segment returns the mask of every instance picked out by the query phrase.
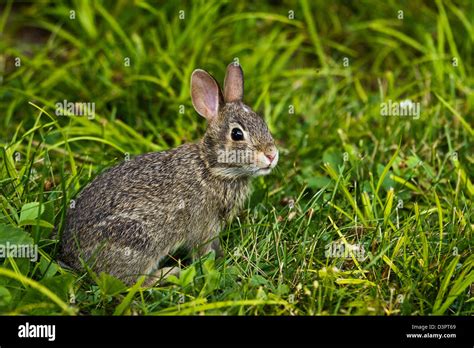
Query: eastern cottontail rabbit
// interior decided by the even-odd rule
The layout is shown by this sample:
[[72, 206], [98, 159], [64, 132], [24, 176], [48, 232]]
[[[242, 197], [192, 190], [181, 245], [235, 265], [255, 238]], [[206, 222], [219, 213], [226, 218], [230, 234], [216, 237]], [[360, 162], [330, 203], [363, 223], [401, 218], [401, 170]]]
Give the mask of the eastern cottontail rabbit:
[[194, 256], [200, 256], [213, 249], [219, 253], [218, 233], [223, 226], [243, 205], [249, 191], [250, 177], [268, 174], [277, 165], [278, 153], [274, 141], [264, 120], [243, 103], [243, 72], [238, 64], [232, 63], [227, 67], [223, 97], [217, 81], [204, 70], [195, 70], [191, 77], [191, 94], [194, 109], [208, 121], [208, 127], [202, 140], [198, 143], [186, 144], [171, 150], [141, 155], [113, 167], [101, 174], [87, 186], [76, 199], [74, 208], [69, 209], [61, 242], [59, 259], [75, 269], [81, 269], [81, 258], [96, 272], [105, 271], [130, 284], [141, 275], [156, 277], [161, 274], [158, 265], [161, 260], [178, 247], [195, 250]]

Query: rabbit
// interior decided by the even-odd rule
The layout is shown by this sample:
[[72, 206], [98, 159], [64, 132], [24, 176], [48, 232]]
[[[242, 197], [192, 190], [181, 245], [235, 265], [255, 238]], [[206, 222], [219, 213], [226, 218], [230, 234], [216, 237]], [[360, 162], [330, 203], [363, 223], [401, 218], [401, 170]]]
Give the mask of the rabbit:
[[263, 119], [242, 102], [244, 90], [244, 76], [240, 65], [233, 62], [227, 67], [223, 95], [216, 80], [206, 71], [199, 69], [194, 70], [191, 77], [191, 96], [194, 109], [207, 120], [207, 128], [203, 137], [199, 142], [185, 144], [170, 150], [140, 155], [111, 168], [99, 175], [83, 189], [76, 199], [74, 207], [68, 210], [59, 250], [59, 260], [76, 270], [84, 269], [85, 265], [96, 272], [106, 272], [120, 279], [127, 284], [133, 284], [141, 274], [147, 276], [147, 284], [152, 284], [164, 275], [164, 268], [160, 268], [160, 261], [179, 247], [192, 252], [193, 260], [213, 250], [222, 257], [218, 236], [220, 231], [243, 206], [250, 190], [251, 177], [269, 174], [278, 162], [279, 154], [267, 125]]

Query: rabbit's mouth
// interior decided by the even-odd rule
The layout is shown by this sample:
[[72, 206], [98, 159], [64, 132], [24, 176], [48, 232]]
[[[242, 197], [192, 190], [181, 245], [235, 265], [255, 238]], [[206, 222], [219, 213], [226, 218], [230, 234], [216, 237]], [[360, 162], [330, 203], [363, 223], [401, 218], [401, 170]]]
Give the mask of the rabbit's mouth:
[[264, 168], [260, 168], [253, 174], [256, 176], [262, 176], [267, 175], [272, 171], [273, 167], [269, 166]]
[[[257, 156], [257, 161], [260, 165], [257, 164], [257, 169], [254, 175], [257, 176], [261, 176], [269, 174], [272, 170], [277, 164], [278, 163], [279, 155], [278, 151], [274, 148], [270, 156], [270, 154], [261, 153], [258, 158]], [[261, 165], [264, 164], [263, 166]]]

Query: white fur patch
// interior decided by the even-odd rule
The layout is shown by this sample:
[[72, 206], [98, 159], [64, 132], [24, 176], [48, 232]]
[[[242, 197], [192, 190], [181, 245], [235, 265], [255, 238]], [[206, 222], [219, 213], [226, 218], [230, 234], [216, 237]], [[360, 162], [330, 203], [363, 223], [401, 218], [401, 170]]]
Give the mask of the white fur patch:
[[246, 105], [242, 104], [242, 107], [244, 111], [248, 113], [251, 112], [250, 107], [249, 109]]

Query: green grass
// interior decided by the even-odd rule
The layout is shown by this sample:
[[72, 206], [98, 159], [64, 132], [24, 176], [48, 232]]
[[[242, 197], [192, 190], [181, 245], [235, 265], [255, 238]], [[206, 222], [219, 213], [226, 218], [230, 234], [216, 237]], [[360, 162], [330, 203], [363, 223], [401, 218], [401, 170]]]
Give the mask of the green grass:
[[[123, 1], [46, 1], [20, 5], [7, 1], [0, 12], [0, 243], [35, 243], [39, 249], [38, 261], [8, 257], [0, 267], [0, 314], [121, 314], [360, 315], [474, 315], [474, 273], [472, 203], [474, 191], [473, 123], [474, 5], [471, 1], [369, 1], [328, 3], [308, 1], [241, 2], [187, 1], [154, 2], [138, 0], [133, 4]], [[171, 148], [201, 138], [206, 123], [192, 108], [189, 91], [190, 74], [196, 67], [208, 70], [222, 83], [226, 65], [238, 57], [246, 75], [245, 100], [267, 120], [280, 150], [280, 163], [272, 175], [255, 180], [253, 193], [244, 210], [222, 233], [225, 258], [215, 260], [212, 254], [191, 265], [169, 284], [147, 289], [140, 282], [129, 288], [107, 274], [71, 274], [55, 262], [58, 241], [52, 232], [54, 227], [61, 229], [69, 202], [97, 173], [129, 156]], [[381, 116], [381, 103], [408, 99], [421, 104], [420, 118]], [[54, 115], [56, 102], [95, 102], [96, 118]], [[339, 257], [327, 257], [332, 244], [351, 251]]]

